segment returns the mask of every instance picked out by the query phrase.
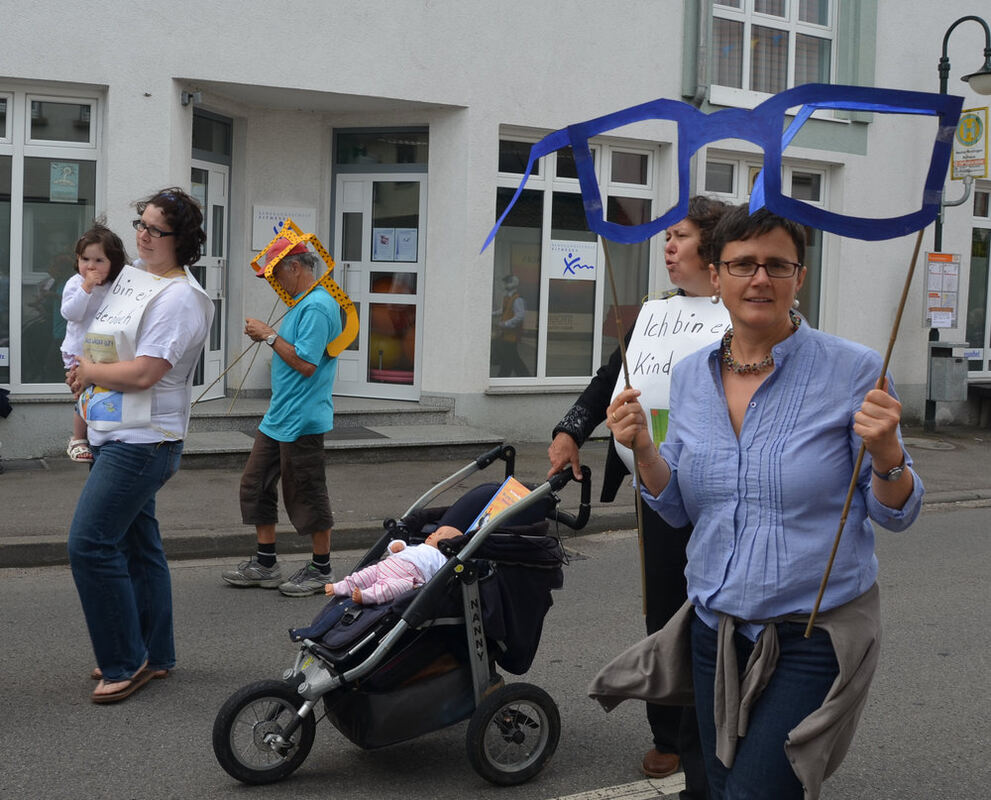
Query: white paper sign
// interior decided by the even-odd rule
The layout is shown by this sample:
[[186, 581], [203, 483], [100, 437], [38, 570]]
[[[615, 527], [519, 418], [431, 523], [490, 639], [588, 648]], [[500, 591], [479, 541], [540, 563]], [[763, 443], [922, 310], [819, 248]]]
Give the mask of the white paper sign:
[[372, 261], [394, 261], [396, 257], [396, 228], [373, 228], [373, 238]]
[[550, 272], [551, 278], [573, 280], [596, 280], [597, 241], [557, 240], [552, 240], [550, 244], [551, 259]]
[[[666, 437], [668, 420], [671, 370], [676, 363], [689, 354], [720, 339], [730, 325], [729, 315], [722, 303], [713, 305], [708, 298], [674, 296], [666, 300], [653, 300], [644, 304], [638, 316], [627, 351], [627, 358], [631, 385], [642, 392], [639, 401], [650, 419], [652, 439], [657, 447]], [[628, 468], [633, 471], [632, 451], [616, 442], [617, 452]], [[612, 393], [613, 398], [625, 388], [622, 372]]]
[[953, 316], [952, 312], [944, 311], [931, 311], [931, 326], [934, 328], [948, 328], [953, 327]]
[[415, 228], [396, 228], [396, 239], [395, 260], [405, 262], [415, 262], [417, 258], [418, 230]]

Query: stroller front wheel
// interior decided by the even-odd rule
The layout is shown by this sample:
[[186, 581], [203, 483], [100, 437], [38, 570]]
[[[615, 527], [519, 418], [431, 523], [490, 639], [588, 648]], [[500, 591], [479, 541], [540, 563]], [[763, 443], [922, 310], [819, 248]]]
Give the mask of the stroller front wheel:
[[304, 702], [293, 685], [283, 681], [265, 680], [247, 685], [233, 694], [219, 710], [213, 729], [213, 747], [217, 759], [226, 772], [236, 779], [249, 784], [265, 784], [283, 779], [297, 769], [308, 756], [314, 740], [316, 724], [312, 714], [307, 715], [287, 741], [283, 739], [283, 732]]
[[536, 775], [555, 752], [560, 736], [560, 717], [558, 709], [552, 698], [542, 688], [526, 683], [517, 683], [504, 686], [484, 698], [470, 718], [467, 735], [467, 755], [472, 766], [479, 775], [494, 784], [504, 786], [521, 784]]

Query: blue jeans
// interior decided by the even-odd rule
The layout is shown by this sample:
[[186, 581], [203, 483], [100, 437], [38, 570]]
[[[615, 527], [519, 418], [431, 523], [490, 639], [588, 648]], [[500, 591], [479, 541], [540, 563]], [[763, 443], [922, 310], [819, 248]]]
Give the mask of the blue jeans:
[[[715, 757], [716, 739], [714, 717], [714, 683], [716, 660], [717, 633], [695, 616], [692, 622], [692, 645], [693, 675], [700, 734], [711, 800], [803, 800], [803, 789], [786, 756], [784, 746], [789, 731], [821, 705], [838, 672], [838, 665], [829, 635], [821, 629], [814, 629], [810, 639], [804, 639], [805, 626], [798, 623], [781, 623], [777, 625], [780, 649], [779, 660], [767, 686], [752, 708], [746, 735], [739, 739], [732, 768], [728, 769]], [[733, 636], [741, 675], [755, 644], [738, 632]]]
[[171, 669], [176, 662], [173, 635], [171, 579], [155, 514], [155, 494], [179, 468], [183, 441], [148, 444], [135, 444], [113, 441], [93, 448], [94, 462], [77, 504], [68, 539], [69, 559], [98, 665], [107, 681], [127, 680], [147, 660], [150, 669]]

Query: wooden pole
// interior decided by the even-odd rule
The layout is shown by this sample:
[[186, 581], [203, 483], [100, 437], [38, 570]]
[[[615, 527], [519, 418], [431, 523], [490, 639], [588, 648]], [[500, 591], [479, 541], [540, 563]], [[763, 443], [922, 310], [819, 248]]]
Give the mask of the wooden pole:
[[[860, 447], [832, 548], [813, 609], [804, 636], [809, 639], [819, 610], [835, 558], [856, 487], [862, 463], [866, 450], [863, 441]], [[912, 257], [893, 325], [880, 375], [876, 387], [883, 389], [888, 367], [912, 281], [922, 241], [924, 229], [919, 229]]]
[[[620, 353], [623, 371], [625, 388], [632, 388], [630, 381], [625, 342], [625, 331], [619, 309], [618, 297], [607, 239], [601, 238], [604, 256], [613, 299], [613, 306]], [[640, 569], [642, 596], [642, 612], [645, 616], [647, 612], [646, 601], [646, 577], [643, 520], [642, 496], [640, 490], [640, 477], [638, 465], [634, 456], [633, 460], [633, 472], [635, 480], [635, 516], [637, 525], [638, 543], [640, 558]]]

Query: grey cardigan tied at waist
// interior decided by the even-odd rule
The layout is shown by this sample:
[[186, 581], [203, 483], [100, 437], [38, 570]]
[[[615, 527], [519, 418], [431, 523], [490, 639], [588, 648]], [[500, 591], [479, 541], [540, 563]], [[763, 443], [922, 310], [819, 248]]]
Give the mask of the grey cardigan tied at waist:
[[[821, 705], [790, 731], [784, 747], [793, 769], [804, 788], [806, 800], [818, 800], [822, 782], [838, 768], [851, 744], [878, 661], [880, 650], [880, 591], [875, 583], [868, 591], [848, 603], [817, 615], [816, 626], [829, 634], [840, 670]], [[608, 711], [627, 699], [637, 699], [662, 705], [693, 705], [690, 628], [695, 609], [687, 602], [663, 628], [613, 659], [592, 681], [588, 693]], [[735, 619], [720, 614], [715, 683], [716, 756], [728, 767], [732, 767], [738, 739], [746, 735], [750, 711], [773, 675], [779, 653], [776, 622], [808, 622], [808, 615], [791, 615], [767, 621], [740, 679], [733, 638]]]

